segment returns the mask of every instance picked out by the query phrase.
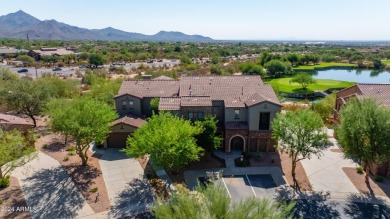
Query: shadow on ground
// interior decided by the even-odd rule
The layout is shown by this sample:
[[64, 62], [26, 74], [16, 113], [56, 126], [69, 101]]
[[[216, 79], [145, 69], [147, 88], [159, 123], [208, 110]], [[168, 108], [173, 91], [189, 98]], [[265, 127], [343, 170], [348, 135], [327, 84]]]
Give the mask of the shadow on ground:
[[344, 213], [349, 217], [355, 219], [379, 218], [390, 218], [390, 209], [382, 199], [379, 199], [374, 196], [369, 196], [371, 195], [366, 196], [360, 195], [352, 195], [348, 197], [346, 206], [344, 208]]
[[124, 190], [118, 194], [115, 200], [112, 204], [111, 210], [109, 211], [108, 216], [111, 218], [124, 218], [133, 217], [136, 215], [141, 214], [149, 210], [148, 206], [153, 203], [153, 197], [151, 188], [149, 182], [145, 179], [135, 179], [130, 182]]
[[23, 189], [24, 190], [28, 205], [34, 209], [31, 213], [34, 218], [74, 218], [77, 216], [76, 212], [83, 207], [84, 203], [85, 203], [83, 198], [75, 185], [73, 184], [71, 179], [61, 167], [42, 170], [24, 180], [28, 182]]
[[336, 208], [337, 204], [333, 202], [327, 201], [329, 194], [321, 192], [312, 192], [307, 194], [305, 193], [294, 193], [294, 191], [286, 186], [287, 187], [279, 187], [276, 191], [275, 199], [288, 203], [295, 202], [294, 210], [294, 218], [339, 218], [340, 214]]

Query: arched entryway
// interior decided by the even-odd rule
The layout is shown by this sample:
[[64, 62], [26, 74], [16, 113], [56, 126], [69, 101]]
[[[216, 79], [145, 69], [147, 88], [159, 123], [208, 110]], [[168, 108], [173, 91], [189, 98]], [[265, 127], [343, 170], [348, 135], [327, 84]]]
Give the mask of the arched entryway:
[[230, 151], [244, 151], [245, 145], [245, 141], [243, 137], [238, 135], [237, 136], [233, 136], [230, 140]]

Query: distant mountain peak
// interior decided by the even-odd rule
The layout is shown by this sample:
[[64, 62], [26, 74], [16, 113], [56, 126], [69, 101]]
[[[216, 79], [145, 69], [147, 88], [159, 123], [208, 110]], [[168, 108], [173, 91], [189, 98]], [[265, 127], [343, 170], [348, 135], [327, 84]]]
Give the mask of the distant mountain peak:
[[107, 27], [103, 29], [89, 29], [73, 26], [51, 19], [42, 21], [32, 16], [21, 10], [2, 16], [0, 16], [0, 38], [25, 38], [25, 33], [28, 32], [30, 39], [76, 40], [112, 40], [135, 41], [173, 41], [204, 42], [214, 40], [210, 38], [198, 35], [187, 35], [181, 32], [175, 31], [165, 31], [163, 30], [154, 35], [146, 35], [138, 33], [128, 32], [113, 28], [114, 27]]

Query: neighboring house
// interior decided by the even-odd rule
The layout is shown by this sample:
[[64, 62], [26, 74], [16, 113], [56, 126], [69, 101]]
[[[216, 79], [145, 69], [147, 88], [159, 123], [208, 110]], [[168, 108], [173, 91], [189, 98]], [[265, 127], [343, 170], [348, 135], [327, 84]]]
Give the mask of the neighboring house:
[[28, 53], [28, 55], [32, 57], [36, 60], [41, 60], [42, 56], [61, 56], [66, 55], [75, 54], [73, 50], [69, 50], [65, 48], [42, 48], [39, 50], [30, 50]]
[[[269, 152], [275, 151], [274, 144], [271, 133], [271, 122], [277, 113], [281, 111], [281, 106], [271, 86], [263, 83], [260, 76], [187, 76], [177, 80], [136, 80], [124, 81], [117, 96], [114, 97], [117, 113], [122, 116], [113, 123], [113, 132], [108, 138], [105, 147], [125, 147], [125, 132], [128, 136], [138, 127], [142, 125], [141, 118], [151, 116], [150, 102], [152, 98], [160, 98], [159, 111], [168, 111], [176, 115], [192, 120], [198, 120], [203, 118], [207, 115], [211, 115], [216, 117], [218, 121], [219, 131], [224, 138], [223, 150], [227, 152], [233, 150], [237, 150], [254, 152], [258, 151]], [[114, 140], [116, 135], [121, 135], [121, 140]], [[118, 131], [118, 127], [123, 127], [121, 132]]]
[[0, 127], [1, 129], [6, 131], [16, 129], [21, 131], [26, 132], [33, 128], [33, 124], [25, 119], [23, 118], [7, 114], [0, 113]]
[[23, 54], [27, 54], [28, 51], [23, 49], [10, 48], [6, 47], [2, 47], [1, 49], [0, 47], [0, 56], [4, 58], [4, 59], [11, 58], [15, 58], [19, 55]]
[[365, 98], [371, 98], [376, 99], [378, 103], [382, 105], [390, 108], [390, 84], [375, 84], [363, 83], [360, 83], [344, 89], [336, 93], [336, 102], [334, 114], [335, 119], [338, 120], [339, 113], [343, 105], [345, 105], [350, 98], [356, 98], [360, 99]]
[[[339, 120], [339, 113], [342, 107], [347, 103], [350, 98], [358, 98], [356, 99], [370, 98], [374, 99], [380, 104], [386, 107], [390, 108], [390, 84], [378, 84], [360, 83], [344, 89], [336, 93], [336, 103], [334, 113], [334, 117], [336, 122], [340, 121]], [[371, 171], [375, 174], [378, 174], [386, 176], [390, 176], [390, 162], [386, 162], [379, 166], [375, 166]]]

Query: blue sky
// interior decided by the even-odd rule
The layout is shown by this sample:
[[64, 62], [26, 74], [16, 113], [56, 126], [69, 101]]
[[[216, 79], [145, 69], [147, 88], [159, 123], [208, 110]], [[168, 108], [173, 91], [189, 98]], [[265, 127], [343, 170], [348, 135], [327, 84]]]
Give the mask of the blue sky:
[[256, 0], [191, 0], [150, 0], [138, 1], [112, 0], [106, 1], [100, 0], [0, 0], [0, 15], [4, 15], [20, 9], [42, 20], [47, 19], [54, 19], [68, 24], [91, 29], [98, 28], [112, 27], [131, 32], [137, 32], [147, 34], [154, 34], [161, 30], [174, 31], [179, 31], [189, 34], [199, 34], [218, 39], [259, 40], [265, 39], [272, 40], [298, 39], [309, 40], [390, 40], [390, 0]]

